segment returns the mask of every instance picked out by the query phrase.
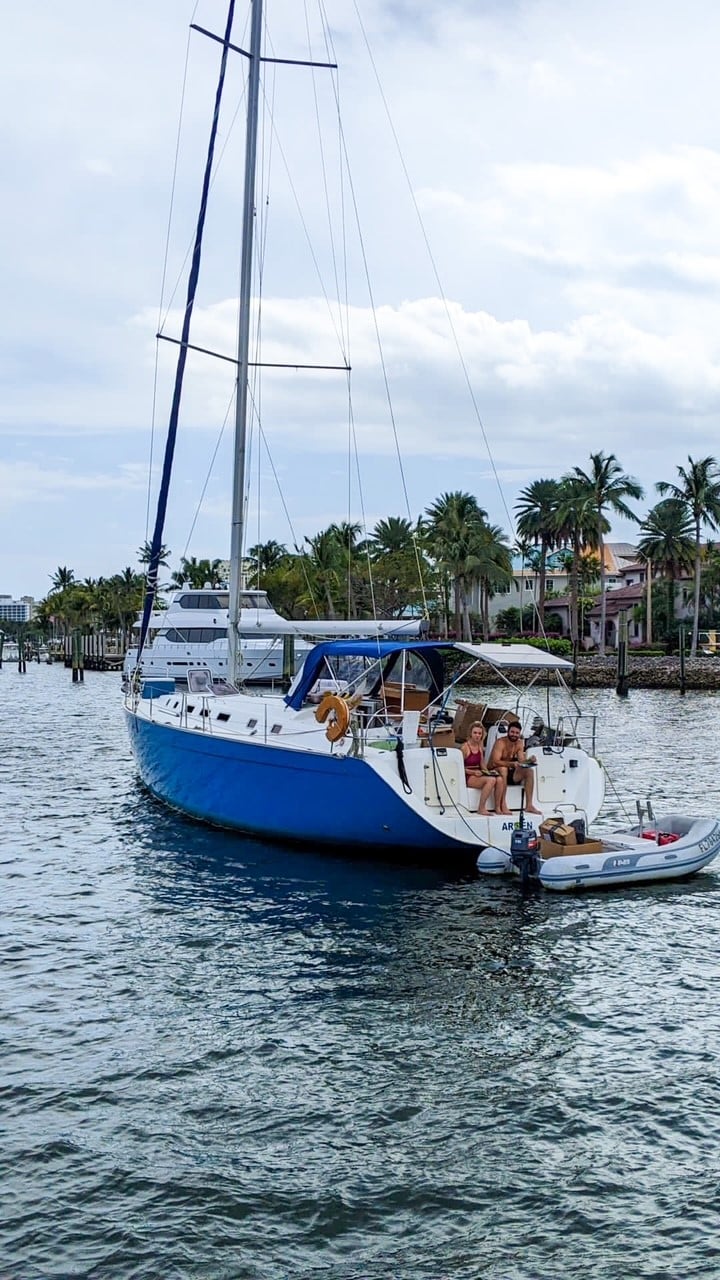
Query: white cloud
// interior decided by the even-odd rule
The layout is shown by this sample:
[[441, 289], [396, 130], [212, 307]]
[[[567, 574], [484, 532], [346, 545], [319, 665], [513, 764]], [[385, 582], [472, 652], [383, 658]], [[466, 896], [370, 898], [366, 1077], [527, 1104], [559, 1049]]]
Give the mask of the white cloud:
[[28, 504], [39, 502], [61, 502], [67, 500], [76, 501], [79, 494], [111, 490], [115, 493], [143, 490], [147, 487], [147, 469], [140, 464], [119, 464], [112, 473], [86, 473], [71, 469], [69, 459], [64, 466], [49, 467], [27, 461], [4, 461], [0, 459], [0, 503], [6, 513], [13, 507], [27, 509]]
[[[403, 509], [363, 257], [369, 266], [394, 413], [415, 512], [442, 490], [472, 484], [497, 520], [532, 476], [584, 463], [591, 447], [613, 451], [649, 488], [687, 455], [716, 452], [720, 383], [720, 154], [714, 125], [720, 12], [706, 0], [694, 0], [691, 12], [648, 3], [558, 3], [409, 5], [393, 0], [365, 0], [363, 18], [425, 228], [419, 227], [350, 0], [327, 4], [339, 63], [344, 126], [354, 185], [344, 187], [353, 407], [369, 510]], [[183, 66], [193, 2], [130, 0], [118, 11], [78, 0], [72, 31], [53, 6], [18, 6], [0, 54], [0, 135], [9, 161], [0, 225], [7, 258], [0, 345], [4, 389], [0, 418], [0, 549], [18, 539], [55, 549], [60, 524], [80, 560], [90, 519], [98, 530], [97, 558], [129, 557], [144, 537], [144, 463], [149, 445], [159, 291]], [[263, 139], [272, 179], [260, 183], [257, 213], [268, 220], [263, 235], [265, 360], [341, 363], [338, 308], [323, 299], [307, 231], [330, 299], [338, 294], [330, 249], [313, 95], [332, 124], [323, 149], [332, 203], [340, 201], [332, 161], [337, 151], [331, 76], [278, 69], [271, 92], [277, 136]], [[260, 399], [263, 424], [295, 518], [306, 532], [339, 502], [325, 499], [347, 452], [347, 408], [342, 374], [285, 371], [269, 375]], [[230, 119], [242, 95], [240, 60], [235, 60], [222, 132], [223, 159], [214, 180], [193, 342], [235, 355], [238, 205], [243, 125]], [[192, 354], [178, 449], [177, 500], [170, 513], [172, 543], [182, 546], [232, 393], [232, 366]], [[216, 46], [192, 36], [167, 276], [174, 283], [192, 237], [217, 60]], [[206, 552], [224, 552], [231, 429], [227, 427], [197, 534]], [[284, 57], [305, 56], [303, 7], [279, 0], [268, 15], [274, 51]], [[434, 271], [436, 267], [503, 488], [499, 496]], [[267, 536], [288, 537], [263, 454], [264, 491], [250, 500], [267, 511]], [[161, 343], [156, 431], [164, 431], [176, 348]], [[201, 0], [194, 20], [217, 31], [224, 17], [220, 0]], [[8, 554], [0, 566], [0, 588], [24, 591], [35, 584], [9, 580], [17, 561]], [[165, 331], [178, 336], [183, 281]], [[353, 199], [362, 215], [362, 254], [353, 231]], [[306, 219], [300, 225], [279, 145]]]

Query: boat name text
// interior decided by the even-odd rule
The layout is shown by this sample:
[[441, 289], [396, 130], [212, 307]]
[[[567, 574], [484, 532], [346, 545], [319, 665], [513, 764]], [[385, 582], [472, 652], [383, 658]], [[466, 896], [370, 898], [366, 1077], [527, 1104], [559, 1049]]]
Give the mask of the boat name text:
[[699, 849], [702, 854], [708, 853], [712, 847], [720, 845], [720, 824], [716, 823], [710, 833], [699, 842]]

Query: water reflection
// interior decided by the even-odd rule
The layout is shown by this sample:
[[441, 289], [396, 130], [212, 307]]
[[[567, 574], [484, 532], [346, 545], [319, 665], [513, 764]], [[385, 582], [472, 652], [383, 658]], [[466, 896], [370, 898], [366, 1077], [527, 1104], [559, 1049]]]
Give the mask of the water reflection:
[[[514, 884], [267, 845], [192, 824], [150, 799], [137, 783], [116, 705], [116, 684], [100, 677], [73, 691], [66, 673], [50, 670], [16, 683], [0, 786], [7, 848], [0, 940], [5, 1006], [5, 1101], [10, 1139], [0, 1169], [9, 1210], [0, 1233], [4, 1269], [33, 1279], [58, 1272], [155, 1277], [160, 1256], [165, 1276], [232, 1275], [284, 1280], [289, 1275], [375, 1278], [549, 1276], [714, 1275], [711, 1205], [720, 1128], [712, 1102], [720, 1084], [715, 1047], [720, 1031], [716, 986], [717, 872], [681, 884], [574, 896], [520, 895]], [[680, 768], [681, 752], [713, 759], [715, 698], [632, 693], [626, 704], [603, 690], [578, 696], [603, 719], [601, 742], [625, 805], [651, 789], [706, 812], [717, 803], [707, 781]]]

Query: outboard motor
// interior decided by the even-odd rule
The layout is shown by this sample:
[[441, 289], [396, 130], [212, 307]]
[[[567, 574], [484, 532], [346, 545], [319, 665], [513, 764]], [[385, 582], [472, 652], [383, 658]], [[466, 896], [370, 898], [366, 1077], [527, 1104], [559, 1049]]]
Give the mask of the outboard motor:
[[[510, 854], [512, 866], [518, 869], [521, 879], [522, 890], [527, 890], [531, 879], [539, 879], [541, 864], [539, 838], [535, 830], [524, 825], [524, 786], [521, 790], [521, 801], [518, 819], [518, 828], [511, 833]], [[528, 762], [528, 768], [535, 762]]]
[[510, 844], [510, 854], [512, 865], [519, 870], [523, 889], [528, 887], [530, 879], [539, 877], [541, 862], [539, 852], [539, 841], [536, 832], [531, 829], [522, 827], [512, 832]]

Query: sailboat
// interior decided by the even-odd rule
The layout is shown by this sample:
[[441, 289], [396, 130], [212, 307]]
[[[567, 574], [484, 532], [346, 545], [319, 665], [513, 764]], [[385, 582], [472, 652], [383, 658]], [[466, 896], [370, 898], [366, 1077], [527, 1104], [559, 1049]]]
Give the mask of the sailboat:
[[[186, 690], [157, 691], [152, 682], [132, 681], [125, 695], [125, 714], [141, 778], [150, 791], [174, 809], [201, 821], [277, 841], [434, 859], [440, 866], [476, 867], [487, 874], [534, 875], [553, 889], [582, 885], [578, 856], [587, 868], [598, 854], [611, 883], [622, 882], [623, 858], [631, 880], [643, 865], [641, 854], [653, 854], [641, 833], [616, 834], [611, 848], [551, 848], [550, 828], [564, 828], [566, 841], [579, 840], [599, 815], [604, 796], [604, 773], [594, 753], [595, 721], [576, 712], [551, 724], [548, 710], [541, 716], [513, 677], [522, 672], [531, 687], [544, 678], [563, 681], [572, 664], [529, 645], [477, 644], [385, 637], [337, 639], [315, 645], [286, 694], [248, 693], [238, 687], [242, 624], [242, 569], [256, 151], [261, 64], [262, 0], [252, 0], [248, 62], [247, 109], [228, 628], [230, 670], [226, 681], [214, 680], [210, 671], [188, 670]], [[535, 749], [524, 767], [534, 770], [534, 804], [531, 812], [524, 785], [509, 784], [502, 809], [479, 812], [480, 791], [468, 787], [461, 744], [470, 717], [487, 727], [487, 756], [517, 722]], [[212, 132], [188, 292], [139, 647], [141, 657], [156, 588], [174, 440], [213, 154]], [[463, 683], [479, 673], [506, 689], [499, 706], [468, 703], [457, 696]], [[708, 861], [720, 848], [720, 823], [682, 832], [682, 840]], [[231, 45], [234, 4], [230, 2], [223, 46], [213, 126], [216, 130], [225, 66]], [[654, 869], [660, 877], [688, 865], [686, 859], [658, 850]], [[444, 674], [448, 658], [452, 659], [453, 677]], [[560, 849], [554, 876], [547, 872]]]

